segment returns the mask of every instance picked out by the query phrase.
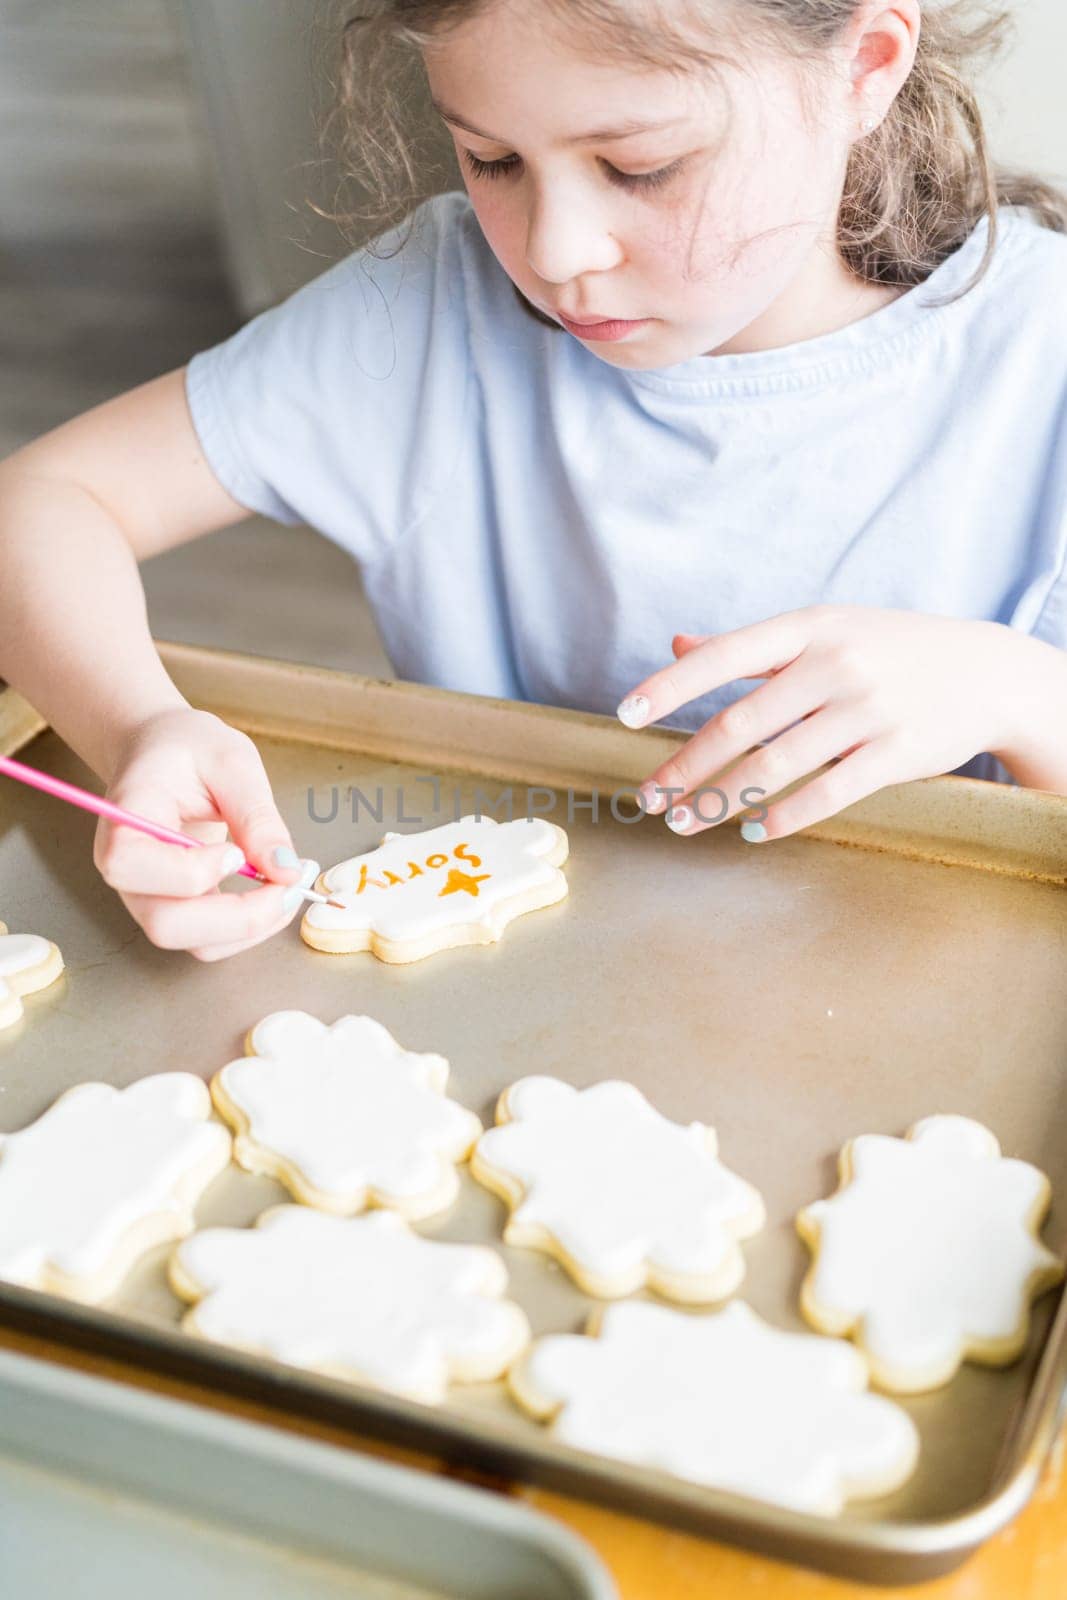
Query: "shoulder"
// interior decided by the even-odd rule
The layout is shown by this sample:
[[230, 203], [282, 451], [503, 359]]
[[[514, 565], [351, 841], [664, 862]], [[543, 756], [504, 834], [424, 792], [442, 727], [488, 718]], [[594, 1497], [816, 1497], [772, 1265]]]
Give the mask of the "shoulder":
[[[958, 303], [981, 343], [1002, 348], [1007, 346], [1044, 348], [1046, 355], [1060, 354], [1067, 362], [1067, 320], [1063, 311], [1067, 277], [1067, 235], [1046, 228], [1027, 210], [1006, 207], [998, 216], [997, 235], [993, 256], [984, 276], [961, 296]], [[969, 253], [976, 266], [985, 247], [987, 228], [985, 222], [959, 254]]]

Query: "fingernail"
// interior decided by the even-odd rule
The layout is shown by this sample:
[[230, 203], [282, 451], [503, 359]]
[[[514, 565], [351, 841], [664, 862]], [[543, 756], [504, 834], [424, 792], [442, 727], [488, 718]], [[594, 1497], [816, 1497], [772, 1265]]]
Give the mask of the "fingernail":
[[748, 842], [755, 843], [765, 841], [768, 837], [766, 828], [762, 823], [750, 821], [742, 822], [740, 831], [743, 839]]
[[276, 847], [273, 853], [273, 860], [275, 865], [284, 869], [291, 869], [300, 867], [301, 863], [296, 851], [289, 845]]
[[282, 902], [284, 912], [288, 915], [292, 914], [304, 900], [302, 885], [296, 884], [287, 889]]
[[667, 825], [674, 832], [680, 834], [686, 833], [692, 825], [694, 820], [694, 814], [688, 806], [680, 806], [672, 808], [666, 819]]
[[246, 864], [246, 858], [242, 850], [234, 844], [229, 844], [223, 855], [221, 864], [222, 876], [227, 877], [236, 874], [242, 866]]
[[310, 858], [304, 858], [300, 863], [302, 869], [300, 883], [305, 888], [312, 887], [321, 870], [320, 863]]
[[636, 694], [623, 699], [617, 708], [617, 717], [626, 727], [634, 729], [642, 727], [647, 721], [650, 710], [650, 701], [646, 695]]
[[655, 784], [650, 782], [641, 785], [638, 792], [641, 798], [645, 812], [652, 815], [657, 815], [665, 809], [666, 798], [661, 788]]

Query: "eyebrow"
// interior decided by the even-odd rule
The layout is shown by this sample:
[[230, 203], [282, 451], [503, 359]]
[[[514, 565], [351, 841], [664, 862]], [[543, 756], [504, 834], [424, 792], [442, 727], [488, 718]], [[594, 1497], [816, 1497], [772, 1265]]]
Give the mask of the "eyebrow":
[[[564, 142], [571, 145], [594, 142], [603, 142], [625, 138], [638, 132], [658, 130], [678, 125], [685, 118], [672, 118], [658, 121], [645, 121], [633, 119], [612, 128], [598, 128], [567, 138]], [[442, 118], [467, 132], [495, 143], [505, 144], [509, 142], [476, 127], [431, 97], [431, 103]]]

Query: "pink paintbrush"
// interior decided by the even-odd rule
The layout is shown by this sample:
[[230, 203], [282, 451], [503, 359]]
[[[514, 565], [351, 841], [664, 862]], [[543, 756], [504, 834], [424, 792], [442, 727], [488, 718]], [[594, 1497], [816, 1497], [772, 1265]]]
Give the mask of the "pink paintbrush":
[[[99, 816], [136, 829], [161, 841], [185, 847], [200, 847], [204, 842], [168, 828], [163, 825], [128, 811], [97, 795], [7, 757], [0, 756], [0, 773]], [[343, 908], [341, 904], [310, 888], [303, 888], [302, 892], [307, 900]], [[261, 883], [271, 882], [247, 862], [237, 870], [239, 874]]]

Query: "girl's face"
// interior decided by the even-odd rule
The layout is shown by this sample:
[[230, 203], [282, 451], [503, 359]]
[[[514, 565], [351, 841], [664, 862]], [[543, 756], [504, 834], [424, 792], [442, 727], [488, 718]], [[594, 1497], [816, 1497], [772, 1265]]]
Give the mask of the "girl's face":
[[602, 360], [627, 368], [656, 368], [703, 354], [768, 347], [804, 338], [804, 320], [825, 323], [831, 301], [856, 292], [832, 241], [850, 144], [840, 95], [827, 94], [816, 112], [802, 64], [763, 51], [746, 66], [725, 64], [714, 74], [676, 74], [598, 60], [580, 51], [547, 8], [501, 0], [475, 19], [441, 38], [424, 54], [432, 95], [452, 134], [474, 211], [496, 258], [526, 298], [557, 321], [634, 320], [620, 339], [577, 335]]

